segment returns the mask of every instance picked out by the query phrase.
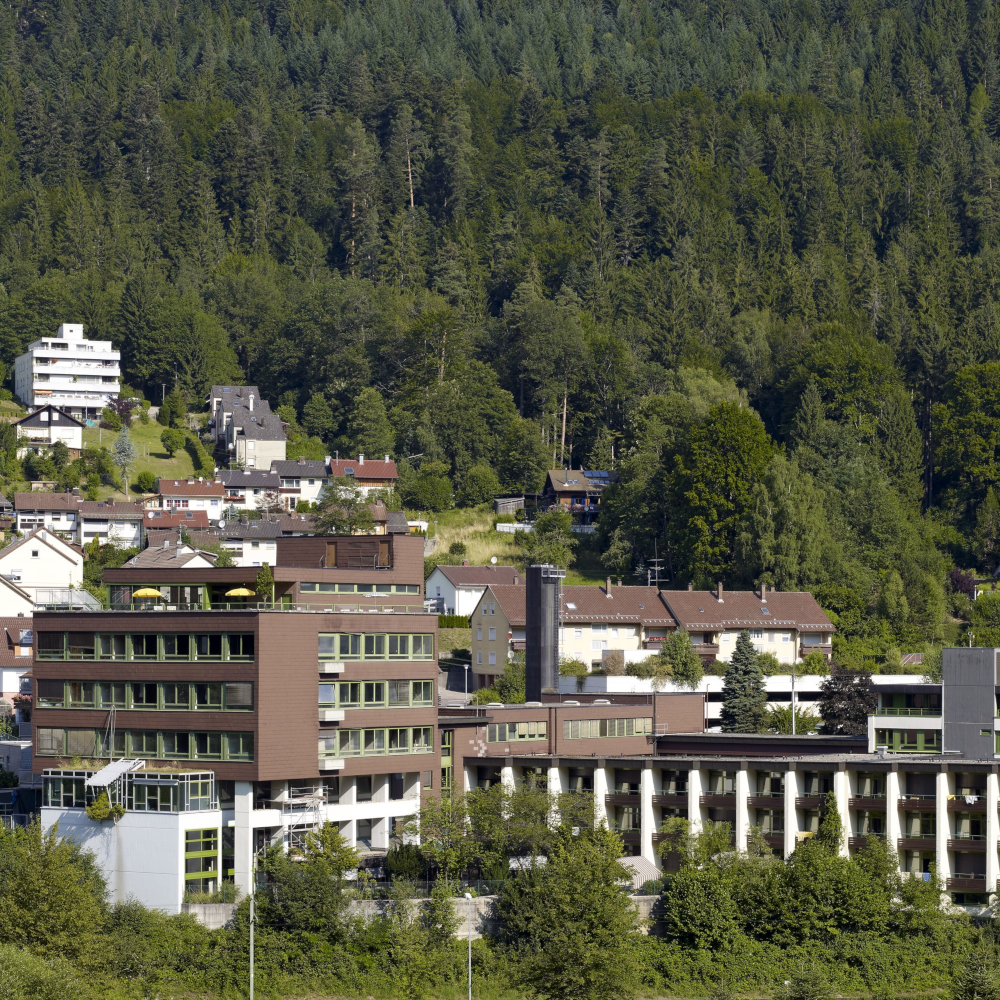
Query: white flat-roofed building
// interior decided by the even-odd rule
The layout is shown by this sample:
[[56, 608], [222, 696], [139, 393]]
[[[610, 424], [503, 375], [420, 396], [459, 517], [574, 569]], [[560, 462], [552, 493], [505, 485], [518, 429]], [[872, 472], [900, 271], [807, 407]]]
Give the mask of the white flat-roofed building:
[[61, 324], [54, 337], [41, 339], [30, 344], [26, 353], [19, 356], [14, 363], [14, 394], [31, 410], [50, 404], [79, 419], [97, 419], [110, 400], [118, 397], [120, 378], [120, 352], [113, 349], [111, 341], [87, 341], [82, 324]]

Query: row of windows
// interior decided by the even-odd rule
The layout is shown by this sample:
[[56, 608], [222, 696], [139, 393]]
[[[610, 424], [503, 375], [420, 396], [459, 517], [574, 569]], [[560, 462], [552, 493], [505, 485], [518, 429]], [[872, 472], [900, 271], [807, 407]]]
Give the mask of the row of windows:
[[941, 730], [899, 730], [877, 729], [876, 734], [876, 744], [881, 745], [886, 745], [891, 752], [941, 752]]
[[487, 742], [494, 743], [498, 742], [502, 743], [523, 740], [545, 739], [547, 735], [547, 721], [538, 721], [536, 722], [516, 722], [492, 724], [487, 726]]
[[400, 728], [341, 730], [329, 737], [319, 739], [319, 757], [329, 757], [367, 756], [409, 753], [425, 753], [433, 751], [433, 727]]
[[249, 761], [253, 761], [253, 733], [123, 730], [115, 731], [111, 747], [105, 743], [103, 731], [90, 729], [70, 729], [39, 727], [37, 731], [36, 752], [41, 756], [76, 757], [89, 757], [124, 756], [138, 758]]
[[174, 682], [72, 681], [39, 679], [36, 683], [37, 690], [36, 703], [39, 708], [119, 709], [130, 710], [231, 711], [253, 711], [253, 684], [249, 682]]
[[252, 633], [166, 634], [147, 633], [105, 634], [87, 632], [38, 632], [36, 657], [40, 660], [58, 660], [191, 661], [253, 661], [256, 638]]
[[582, 739], [608, 737], [617, 737], [652, 734], [652, 718], [628, 718], [621, 719], [570, 720], [563, 723], [563, 739]]
[[434, 643], [432, 634], [392, 634], [320, 633], [318, 644], [319, 660], [410, 659], [423, 660], [434, 659]]
[[336, 593], [385, 594], [391, 593], [420, 595], [421, 587], [415, 584], [363, 583], [299, 583], [300, 593], [332, 594]]
[[319, 706], [324, 707], [355, 708], [429, 706], [434, 704], [434, 683], [429, 680], [390, 680], [386, 681], [346, 682], [319, 685]]

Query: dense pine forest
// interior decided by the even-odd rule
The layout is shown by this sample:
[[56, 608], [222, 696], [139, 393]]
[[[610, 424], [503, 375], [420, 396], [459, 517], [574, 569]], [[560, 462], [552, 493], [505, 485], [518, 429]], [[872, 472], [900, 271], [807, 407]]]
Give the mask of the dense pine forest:
[[[196, 405], [212, 382], [249, 380], [328, 449], [391, 450], [404, 464], [449, 477], [459, 496], [471, 470], [490, 466], [504, 490], [538, 489], [547, 466], [615, 468], [621, 476], [601, 523], [605, 566], [626, 575], [658, 552], [672, 582], [815, 589], [862, 660], [956, 637], [969, 614], [970, 570], [989, 574], [1000, 559], [1000, 154], [1000, 11], [994, 0], [848, 3], [772, 0], [595, 3], [591, 0], [417, 1], [223, 0], [67, 1], [8, 6], [0, 14], [0, 360], [7, 368], [29, 342], [69, 320], [120, 346], [128, 383], [155, 402], [174, 384]], [[974, 622], [975, 641], [1000, 641], [1000, 616], [988, 603]]]

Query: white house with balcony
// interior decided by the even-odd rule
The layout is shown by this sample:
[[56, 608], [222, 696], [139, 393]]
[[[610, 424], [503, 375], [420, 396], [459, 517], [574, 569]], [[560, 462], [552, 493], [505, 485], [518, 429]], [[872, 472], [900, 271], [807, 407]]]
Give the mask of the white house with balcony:
[[17, 455], [20, 460], [30, 453], [47, 455], [58, 441], [64, 443], [68, 450], [70, 459], [78, 458], [82, 450], [82, 439], [83, 423], [64, 411], [50, 404], [41, 407], [14, 423], [17, 439]]
[[87, 341], [82, 324], [61, 324], [54, 337], [41, 339], [30, 344], [26, 353], [19, 356], [14, 362], [14, 393], [31, 410], [50, 404], [78, 419], [97, 419], [110, 400], [118, 397], [120, 378], [120, 352], [113, 349], [111, 341]]

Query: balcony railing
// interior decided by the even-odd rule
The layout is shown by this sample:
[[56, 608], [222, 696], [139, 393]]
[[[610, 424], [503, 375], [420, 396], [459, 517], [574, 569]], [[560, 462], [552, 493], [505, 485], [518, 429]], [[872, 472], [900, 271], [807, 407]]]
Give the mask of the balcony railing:
[[878, 795], [870, 794], [849, 798], [849, 808], [860, 810], [884, 810], [886, 806], [886, 798], [884, 794]]
[[865, 849], [869, 837], [885, 840], [885, 833], [869, 833], [849, 837], [848, 842], [850, 849]]
[[936, 848], [936, 837], [932, 835], [925, 836], [917, 835], [898, 837], [897, 844], [897, 850], [926, 851], [934, 851]]
[[700, 796], [700, 804], [703, 806], [714, 807], [735, 808], [735, 791], [730, 792], [710, 792]]
[[750, 808], [773, 809], [784, 809], [784, 795], [757, 795], [748, 797], [748, 805]]
[[605, 804], [613, 806], [626, 806], [637, 807], [640, 803], [641, 797], [639, 792], [617, 792], [605, 794]]
[[985, 838], [981, 837], [963, 837], [957, 836], [948, 840], [948, 850], [969, 853], [986, 853], [986, 845]]
[[686, 808], [688, 804], [688, 797], [686, 793], [664, 793], [662, 794], [654, 794], [652, 804], [656, 806], [674, 808]]
[[812, 810], [821, 809], [825, 801], [825, 795], [807, 795], [796, 797], [795, 802], [796, 809]]
[[941, 717], [941, 707], [933, 708], [892, 707], [877, 707], [875, 716], [908, 717]]
[[986, 880], [985, 875], [981, 875], [974, 873], [955, 873], [947, 879], [947, 889], [953, 891], [976, 892], [986, 892]]
[[948, 812], [981, 812], [985, 810], [987, 806], [986, 793], [985, 790], [967, 795], [949, 795], [947, 803]]

